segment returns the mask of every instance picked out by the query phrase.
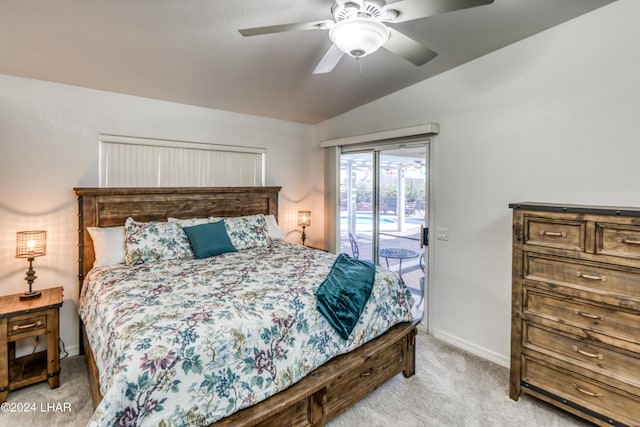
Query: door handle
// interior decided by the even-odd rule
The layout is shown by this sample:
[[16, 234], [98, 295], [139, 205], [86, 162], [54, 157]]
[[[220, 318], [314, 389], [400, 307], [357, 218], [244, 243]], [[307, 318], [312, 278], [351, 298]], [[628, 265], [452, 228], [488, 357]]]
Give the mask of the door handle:
[[424, 227], [423, 225], [420, 225], [420, 248], [424, 248], [424, 246], [428, 246], [429, 244], [428, 238], [429, 236], [428, 231], [429, 231], [428, 227]]

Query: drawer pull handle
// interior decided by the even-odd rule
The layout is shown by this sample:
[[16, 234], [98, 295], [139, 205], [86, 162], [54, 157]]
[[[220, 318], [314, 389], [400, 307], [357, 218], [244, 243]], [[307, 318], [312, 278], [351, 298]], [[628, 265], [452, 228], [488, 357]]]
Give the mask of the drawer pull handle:
[[582, 388], [576, 384], [572, 384], [575, 390], [588, 396], [592, 397], [601, 398], [602, 396], [602, 394], [594, 392], [589, 391]]
[[604, 317], [599, 315], [595, 315], [588, 313], [580, 311], [577, 311], [576, 314], [580, 315], [580, 316], [592, 319], [596, 319], [603, 320], [604, 318]]
[[360, 376], [360, 378], [363, 378], [371, 376], [373, 372], [373, 368], [372, 367], [369, 371], [361, 373]]
[[640, 245], [640, 240], [634, 240], [619, 238], [617, 238], [617, 242], [620, 243], [624, 243], [632, 245]]
[[22, 325], [15, 325], [13, 328], [14, 332], [16, 330], [19, 330], [31, 328], [37, 326], [39, 326], [43, 323], [40, 321], [38, 321], [33, 323]]
[[602, 276], [586, 274], [581, 272], [577, 272], [576, 275], [581, 278], [591, 280], [596, 280], [604, 282], [607, 280], [606, 277], [607, 276]]
[[574, 351], [584, 356], [591, 358], [596, 358], [599, 360], [603, 360], [604, 358], [603, 354], [597, 353], [591, 353], [580, 349], [576, 346], [573, 346], [573, 351]]
[[540, 230], [540, 235], [544, 236], [553, 237], [560, 237], [565, 238], [567, 237], [567, 233], [565, 232], [554, 232], [542, 230], [541, 232]]

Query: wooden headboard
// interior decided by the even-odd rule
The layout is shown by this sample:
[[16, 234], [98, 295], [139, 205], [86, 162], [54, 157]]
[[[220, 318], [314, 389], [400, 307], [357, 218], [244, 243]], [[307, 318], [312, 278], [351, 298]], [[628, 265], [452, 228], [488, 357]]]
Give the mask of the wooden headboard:
[[146, 188], [135, 187], [131, 188], [73, 188], [78, 198], [79, 226], [79, 272], [80, 290], [84, 278], [93, 265], [95, 258], [92, 239], [86, 229], [90, 227], [106, 227], [124, 225], [127, 218], [131, 217], [138, 221], [166, 221], [167, 217], [186, 218], [217, 216], [230, 217], [257, 214], [273, 214], [277, 220], [278, 208], [278, 193], [282, 187], [194, 187]]

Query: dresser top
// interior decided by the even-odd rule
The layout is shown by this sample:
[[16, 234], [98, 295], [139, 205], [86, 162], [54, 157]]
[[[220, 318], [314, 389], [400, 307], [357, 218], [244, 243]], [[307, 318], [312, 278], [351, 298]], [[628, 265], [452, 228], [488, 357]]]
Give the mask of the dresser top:
[[640, 217], [640, 207], [621, 207], [603, 206], [583, 205], [563, 204], [528, 202], [521, 202], [517, 203], [510, 203], [508, 208], [516, 209], [558, 212], [560, 212], [594, 214], [611, 215], [630, 216], [636, 216]]

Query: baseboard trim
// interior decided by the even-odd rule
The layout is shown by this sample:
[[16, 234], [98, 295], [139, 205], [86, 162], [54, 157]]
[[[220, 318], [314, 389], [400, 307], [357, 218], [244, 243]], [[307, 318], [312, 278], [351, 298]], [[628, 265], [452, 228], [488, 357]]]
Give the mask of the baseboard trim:
[[65, 348], [67, 352], [69, 357], [74, 356], [76, 356], [80, 354], [79, 349], [80, 349], [79, 345], [74, 345], [72, 346], [68, 346]]
[[510, 358], [482, 347], [453, 335], [438, 329], [434, 329], [432, 335], [436, 338], [442, 341], [478, 356], [498, 364], [509, 369], [510, 363]]

